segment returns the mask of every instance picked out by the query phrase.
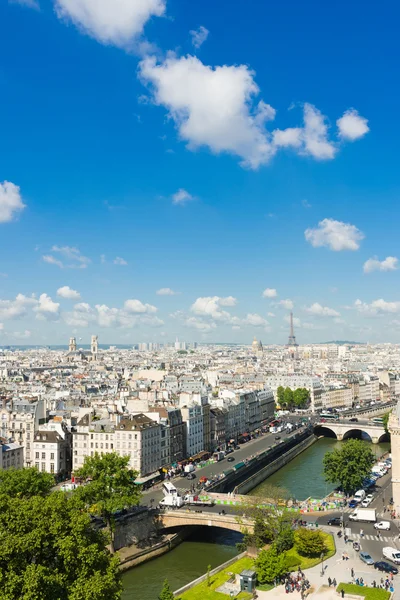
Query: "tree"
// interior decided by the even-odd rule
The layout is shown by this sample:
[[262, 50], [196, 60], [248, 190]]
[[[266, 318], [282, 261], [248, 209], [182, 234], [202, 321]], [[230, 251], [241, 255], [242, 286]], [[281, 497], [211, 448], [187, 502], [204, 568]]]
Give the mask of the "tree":
[[110, 536], [111, 552], [114, 553], [114, 532], [115, 526], [114, 513], [119, 510], [139, 504], [141, 495], [139, 486], [134, 483], [138, 473], [128, 468], [129, 456], [120, 457], [116, 452], [100, 455], [96, 452], [93, 457], [86, 456], [83, 466], [75, 473], [79, 477], [89, 481], [83, 486], [78, 487], [74, 495], [75, 501], [82, 504], [92, 513], [101, 516], [104, 520]]
[[295, 546], [299, 554], [309, 557], [314, 557], [326, 552], [326, 548], [324, 538], [320, 531], [316, 531], [300, 528], [294, 533]]
[[12, 498], [19, 497], [27, 498], [40, 495], [41, 496], [47, 495], [55, 484], [54, 478], [51, 474], [40, 472], [35, 468], [18, 469], [0, 470], [0, 495], [4, 494]]
[[281, 407], [283, 406], [285, 402], [284, 395], [284, 390], [283, 386], [279, 386], [277, 389], [277, 399], [278, 403]]
[[73, 501], [60, 491], [45, 495], [26, 498], [9, 497], [4, 494], [0, 496], [0, 600], [119, 600], [122, 588], [120, 579], [118, 558], [112, 556], [106, 548], [107, 534], [92, 527], [89, 516], [84, 512], [76, 510]]
[[207, 570], [207, 587], [210, 587], [211, 583], [211, 565], [208, 565]]
[[298, 388], [294, 391], [293, 396], [293, 401], [294, 405], [298, 408], [303, 408], [307, 406], [309, 402], [310, 398], [310, 394], [308, 390], [305, 388]]
[[374, 456], [369, 446], [360, 440], [351, 439], [344, 442], [343, 446], [325, 454], [323, 461], [325, 479], [332, 483], [339, 483], [345, 492], [349, 493], [354, 491], [361, 487], [363, 480], [369, 475], [371, 468], [375, 461]]
[[388, 422], [390, 414], [389, 412], [387, 413], [385, 413], [382, 417], [383, 422], [383, 426], [387, 434], [388, 432], [389, 434], [388, 427]]
[[278, 552], [278, 553], [282, 553], [292, 548], [294, 544], [294, 531], [289, 523], [286, 527], [283, 527], [276, 537], [274, 544]]
[[170, 588], [169, 584], [167, 579], [165, 579], [162, 590], [159, 596], [158, 600], [174, 600], [174, 595]]
[[293, 391], [288, 387], [286, 387], [284, 391], [284, 404], [289, 408], [293, 406]]
[[262, 550], [259, 554], [255, 561], [255, 565], [258, 579], [262, 584], [267, 583], [272, 583], [277, 578], [281, 577], [286, 571], [284, 558], [284, 554], [279, 554], [275, 546], [274, 545], [267, 550]]

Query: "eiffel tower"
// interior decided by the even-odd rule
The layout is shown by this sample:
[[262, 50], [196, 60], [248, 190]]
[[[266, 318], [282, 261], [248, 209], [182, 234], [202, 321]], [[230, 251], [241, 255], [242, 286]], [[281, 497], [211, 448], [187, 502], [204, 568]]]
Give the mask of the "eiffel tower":
[[293, 318], [293, 314], [291, 311], [290, 316], [290, 333], [287, 346], [290, 347], [298, 347], [298, 345], [296, 341], [296, 338], [294, 334]]

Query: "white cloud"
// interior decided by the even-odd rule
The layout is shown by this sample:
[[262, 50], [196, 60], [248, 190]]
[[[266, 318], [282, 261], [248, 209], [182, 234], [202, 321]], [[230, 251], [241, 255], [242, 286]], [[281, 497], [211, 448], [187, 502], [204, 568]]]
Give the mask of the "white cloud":
[[41, 9], [40, 8], [39, 3], [35, 0], [9, 0], [10, 5], [11, 4], [17, 4], [28, 7], [37, 10]]
[[262, 296], [262, 297], [267, 298], [273, 298], [277, 297], [277, 290], [272, 288], [267, 288], [263, 291]]
[[47, 263], [55, 265], [61, 268], [81, 269], [85, 269], [92, 262], [89, 258], [82, 255], [78, 248], [74, 247], [64, 246], [62, 247], [55, 245], [51, 249], [51, 251], [60, 254], [63, 260], [68, 262], [64, 262], [61, 260], [56, 258], [52, 255], [46, 255], [42, 256], [42, 260]]
[[316, 107], [309, 103], [305, 103], [303, 116], [304, 124], [302, 128], [297, 127], [284, 130], [275, 130], [273, 133], [273, 140], [276, 147], [291, 147], [297, 150], [301, 154], [308, 155], [320, 160], [333, 159], [337, 151], [335, 144], [328, 139], [328, 127], [326, 122], [326, 118]]
[[60, 287], [57, 291], [57, 295], [65, 299], [76, 300], [80, 299], [80, 293], [75, 290], [72, 289], [68, 286], [62, 286], [64, 287]]
[[88, 303], [79, 303], [74, 306], [74, 311], [67, 313], [63, 313], [63, 318], [65, 322], [69, 325], [73, 327], [84, 328], [88, 327], [90, 323], [96, 321], [96, 316], [95, 312]]
[[369, 259], [364, 263], [363, 267], [364, 273], [369, 273], [377, 270], [380, 271], [393, 271], [398, 269], [398, 257], [387, 256], [383, 261], [379, 261], [376, 257]]
[[216, 324], [212, 321], [211, 322], [207, 322], [199, 318], [195, 317], [189, 317], [184, 321], [184, 325], [191, 328], [197, 329], [197, 330], [205, 332], [210, 331], [216, 328]]
[[233, 306], [237, 303], [236, 299], [231, 296], [225, 298], [221, 298], [217, 296], [212, 297], [203, 297], [197, 298], [195, 302], [192, 305], [190, 310], [197, 315], [209, 317], [217, 321], [231, 322], [233, 318], [230, 313], [221, 309], [222, 306]]
[[14, 300], [0, 300], [0, 319], [5, 320], [18, 319], [25, 316], [27, 312], [28, 307], [37, 304], [37, 299], [33, 297], [28, 297], [22, 294], [18, 294]]
[[351, 109], [345, 112], [341, 118], [336, 121], [339, 131], [339, 135], [343, 138], [350, 141], [354, 141], [366, 135], [370, 130], [368, 124], [368, 120], [365, 118], [360, 116], [357, 110]]
[[[293, 325], [296, 327], [302, 327], [302, 323], [300, 319], [297, 317], [293, 317]], [[284, 318], [284, 320], [285, 322], [290, 324], [290, 316], [288, 315], [287, 314]]]
[[305, 239], [310, 242], [313, 247], [327, 247], [334, 251], [350, 250], [354, 251], [359, 249], [360, 243], [365, 236], [356, 226], [329, 218], [320, 221], [316, 228], [310, 228], [305, 230]]
[[206, 40], [208, 38], [209, 32], [204, 26], [200, 26], [197, 30], [192, 30], [189, 32], [191, 36], [192, 40], [192, 45], [198, 50], [201, 46]]
[[182, 188], [180, 188], [174, 195], [173, 193], [172, 200], [173, 204], [178, 205], [185, 205], [186, 203], [191, 201], [195, 199], [189, 192]]
[[124, 306], [125, 309], [128, 313], [135, 314], [153, 313], [157, 312], [157, 308], [152, 305], [143, 303], [139, 300], [135, 299], [130, 299], [125, 301]]
[[116, 265], [123, 266], [127, 266], [128, 264], [128, 262], [122, 258], [117, 256], [114, 260], [113, 263]]
[[0, 223], [4, 223], [12, 221], [20, 211], [24, 210], [25, 205], [22, 201], [19, 187], [11, 182], [5, 181], [0, 184]]
[[157, 296], [158, 295], [163, 296], [172, 296], [179, 295], [179, 292], [174, 291], [170, 288], [162, 288], [156, 291]]
[[313, 303], [310, 307], [306, 308], [305, 307], [305, 311], [312, 315], [316, 316], [327, 317], [340, 317], [340, 313], [333, 309], [325, 306], [325, 307], [318, 303]]
[[258, 314], [253, 313], [249, 313], [243, 321], [243, 324], [258, 327], [264, 326], [265, 327], [269, 325], [268, 321]]
[[38, 303], [33, 309], [38, 319], [47, 320], [57, 319], [59, 316], [59, 310], [60, 304], [53, 301], [50, 296], [45, 293], [40, 295]]
[[268, 311], [267, 316], [271, 318], [275, 318], [276, 315], [272, 312], [269, 312]]
[[369, 304], [363, 302], [359, 299], [357, 299], [354, 304], [354, 308], [359, 312], [368, 316], [376, 316], [380, 314], [389, 314], [396, 313], [400, 312], [400, 302], [396, 301], [388, 302], [383, 299], [379, 299], [375, 300]]
[[288, 299], [284, 299], [279, 302], [279, 303], [284, 309], [288, 310], [292, 310], [294, 306], [294, 304], [292, 300]]
[[146, 57], [140, 64], [139, 68], [142, 79], [153, 86], [155, 103], [165, 107], [175, 122], [181, 138], [187, 142], [190, 149], [206, 146], [215, 154], [227, 152], [241, 157], [244, 165], [254, 169], [269, 161], [275, 151], [264, 128], [264, 124], [267, 118], [271, 118], [273, 109], [263, 102], [254, 107], [254, 98], [260, 92], [254, 80], [254, 74], [246, 65], [212, 67], [204, 64], [197, 58], [193, 56], [178, 58], [174, 55], [169, 55], [165, 61], [159, 64], [154, 57]]
[[58, 17], [62, 19], [70, 20], [80, 29], [103, 44], [110, 44], [120, 47], [126, 47], [130, 45], [134, 37], [141, 34], [146, 23], [152, 16], [161, 16], [165, 13], [166, 0], [55, 0], [55, 6]]
[[62, 262], [51, 255], [43, 255], [42, 258], [43, 261], [49, 264], [52, 264], [57, 266], [60, 268], [64, 268], [64, 264]]
[[30, 338], [31, 336], [31, 331], [27, 330], [26, 330], [22, 332], [13, 332], [10, 337], [14, 337], [16, 339], [21, 340], [25, 340]]

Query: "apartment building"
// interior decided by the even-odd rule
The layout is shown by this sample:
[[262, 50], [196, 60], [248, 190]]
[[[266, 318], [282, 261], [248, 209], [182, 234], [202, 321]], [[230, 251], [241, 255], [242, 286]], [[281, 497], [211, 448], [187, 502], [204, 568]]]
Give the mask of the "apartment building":
[[24, 466], [29, 467], [34, 466], [34, 462], [32, 452], [32, 446], [34, 435], [40, 424], [44, 423], [46, 419], [46, 412], [45, 401], [42, 399], [33, 398], [31, 399], [13, 399], [7, 403], [3, 402], [0, 411], [0, 423], [1, 429], [0, 433], [1, 437], [15, 442], [24, 448]]
[[186, 452], [188, 457], [194, 456], [204, 450], [203, 445], [204, 437], [203, 418], [202, 407], [198, 404], [192, 404], [190, 405], [181, 407], [182, 417], [186, 427]]
[[0, 470], [16, 469], [23, 468], [24, 464], [24, 455], [23, 448], [20, 444], [13, 442], [5, 442], [4, 440], [0, 440], [0, 448], [1, 452], [0, 459]]

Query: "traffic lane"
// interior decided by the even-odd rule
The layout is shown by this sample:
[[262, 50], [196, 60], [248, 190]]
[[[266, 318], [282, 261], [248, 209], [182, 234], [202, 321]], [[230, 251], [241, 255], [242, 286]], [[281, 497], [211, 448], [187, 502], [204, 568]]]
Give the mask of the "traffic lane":
[[[234, 465], [255, 454], [261, 452], [278, 443], [275, 439], [276, 436], [288, 438], [292, 436], [296, 433], [300, 432], [304, 429], [299, 429], [289, 434], [283, 432], [279, 434], [275, 433], [268, 433], [260, 437], [250, 441], [240, 446], [239, 450], [236, 450], [221, 461], [207, 465], [201, 468], [196, 468], [195, 473], [195, 479], [188, 480], [187, 477], [173, 477], [172, 482], [178, 489], [189, 491], [193, 485], [197, 485], [200, 478], [204, 476], [210, 479], [215, 475], [219, 474], [228, 469], [234, 467]], [[154, 499], [155, 503], [160, 501], [164, 496], [161, 488], [151, 488], [143, 492], [142, 504], [149, 504], [149, 499]], [[230, 456], [236, 459], [232, 462], [228, 462], [227, 459]]]

